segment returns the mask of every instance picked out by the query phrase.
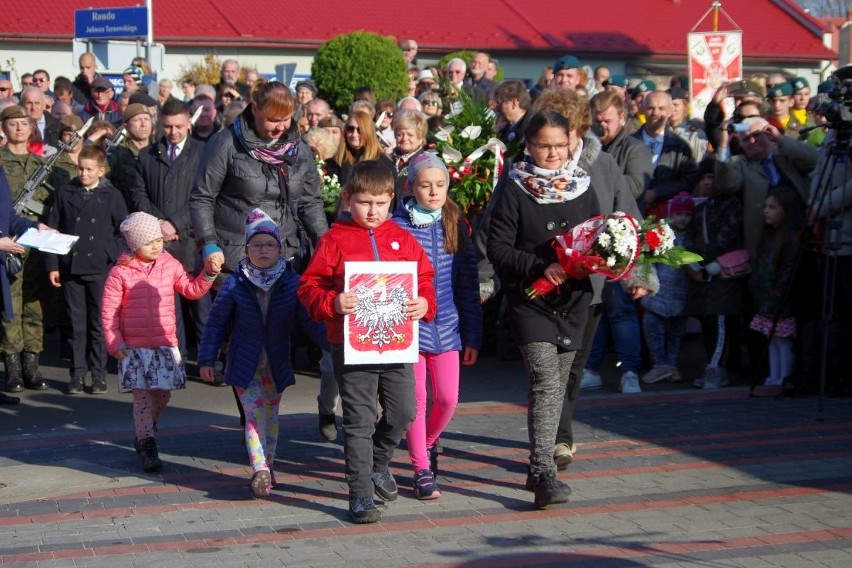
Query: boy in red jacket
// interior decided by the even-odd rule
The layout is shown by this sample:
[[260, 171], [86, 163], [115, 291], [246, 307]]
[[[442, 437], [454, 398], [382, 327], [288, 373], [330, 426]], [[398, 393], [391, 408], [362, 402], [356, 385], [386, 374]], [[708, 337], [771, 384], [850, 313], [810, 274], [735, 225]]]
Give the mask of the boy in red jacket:
[[[405, 315], [414, 320], [431, 320], [435, 312], [434, 270], [422, 248], [412, 236], [389, 220], [389, 208], [394, 196], [394, 178], [389, 168], [380, 162], [368, 160], [356, 164], [344, 189], [343, 199], [349, 208], [320, 240], [315, 255], [302, 277], [298, 296], [313, 319], [325, 322], [343, 407], [344, 444], [347, 482], [349, 486], [349, 512], [354, 523], [372, 523], [381, 520], [381, 515], [373, 499], [373, 492], [385, 501], [395, 500], [398, 496], [396, 483], [388, 468], [394, 450], [412, 422], [415, 414], [414, 380], [412, 364], [348, 365], [344, 363], [343, 330], [344, 316], [355, 311], [359, 297], [353, 292], [344, 292], [345, 261], [417, 261], [418, 297], [406, 302]], [[376, 400], [381, 402], [383, 414], [376, 424]]]

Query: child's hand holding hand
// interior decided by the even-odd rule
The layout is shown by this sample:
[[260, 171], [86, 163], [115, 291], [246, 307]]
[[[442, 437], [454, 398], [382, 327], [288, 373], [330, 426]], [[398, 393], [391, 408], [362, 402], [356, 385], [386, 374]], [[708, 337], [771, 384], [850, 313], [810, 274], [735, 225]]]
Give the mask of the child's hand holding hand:
[[406, 304], [406, 316], [413, 320], [420, 320], [425, 316], [428, 310], [428, 304], [427, 299], [420, 297], [409, 300]]
[[342, 315], [346, 315], [354, 312], [358, 304], [358, 296], [353, 292], [344, 292], [337, 295], [334, 301], [334, 308], [336, 312]]
[[206, 382], [211, 383], [214, 381], [214, 368], [211, 366], [201, 366], [199, 370], [201, 379]]
[[119, 362], [123, 360], [127, 355], [127, 349], [125, 348], [121, 348], [116, 352], [115, 357]]
[[222, 263], [217, 255], [212, 255], [205, 260], [205, 270], [208, 275], [214, 276], [220, 274], [222, 269]]
[[48, 276], [50, 284], [54, 287], [61, 287], [60, 271], [57, 270], [48, 272]]

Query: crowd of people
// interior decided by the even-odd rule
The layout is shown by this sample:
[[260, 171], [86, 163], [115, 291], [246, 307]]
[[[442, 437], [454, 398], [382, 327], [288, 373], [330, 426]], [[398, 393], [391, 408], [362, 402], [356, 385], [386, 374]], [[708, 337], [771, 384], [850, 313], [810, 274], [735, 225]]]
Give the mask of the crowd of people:
[[[318, 431], [330, 442], [338, 437], [336, 412], [342, 407], [349, 510], [354, 523], [376, 522], [382, 517], [373, 497], [392, 502], [399, 492], [388, 465], [401, 438], [406, 437], [416, 499], [437, 499], [440, 439], [458, 404], [460, 367], [496, 350], [495, 328], [506, 327], [511, 345], [502, 356], [523, 358], [528, 386], [529, 469], [526, 484], [539, 508], [568, 501], [571, 489], [557, 477], [578, 451], [570, 424], [580, 391], [602, 387], [601, 369], [611, 341], [619, 362], [619, 392], [632, 395], [660, 381], [683, 382], [683, 367], [705, 364], [695, 388], [725, 387], [736, 373], [778, 394], [814, 393], [823, 367], [833, 394], [849, 394], [852, 383], [836, 349], [822, 362], [818, 344], [843, 345], [849, 336], [852, 241], [852, 189], [846, 190], [848, 161], [834, 159], [832, 149], [843, 144], [824, 99], [852, 76], [841, 68], [813, 99], [807, 79], [774, 74], [722, 85], [701, 120], [690, 119], [687, 86], [677, 76], [664, 88], [647, 79], [614, 75], [605, 67], [590, 68], [569, 54], [547, 67], [532, 89], [519, 80], [496, 81], [498, 62], [484, 53], [450, 60], [444, 68], [418, 66], [416, 41], [404, 40], [399, 45], [408, 66], [409, 93], [399, 100], [377, 100], [369, 85], [355, 90], [351, 108], [333, 109], [309, 79], [291, 88], [225, 60], [217, 86], [183, 78], [184, 99], [172, 96], [172, 81], [162, 80], [156, 99], [143, 88], [151, 70], [139, 59], [125, 70], [121, 97], [98, 71], [93, 53], [82, 54], [74, 81], [36, 70], [16, 95], [9, 81], [0, 80], [0, 167], [0, 291], [4, 294], [1, 350], [6, 368], [2, 403], [18, 403], [17, 392], [49, 388], [38, 367], [46, 324], [57, 328], [69, 367], [68, 394], [108, 392], [107, 353], [119, 361], [118, 390], [132, 393], [137, 450], [145, 471], [158, 471], [157, 424], [173, 390], [186, 388], [185, 360], [196, 358], [201, 380], [232, 386], [243, 425], [255, 496], [266, 497], [272, 491], [281, 394], [293, 381], [291, 338], [311, 338], [319, 358]], [[403, 304], [403, 315], [419, 324], [419, 360], [412, 364], [354, 365], [343, 356], [343, 320], [357, 309], [359, 296], [343, 287], [346, 261], [415, 261], [418, 293]], [[551, 239], [588, 219], [616, 212], [669, 219], [676, 241], [703, 259], [682, 269], [665, 266], [610, 283], [598, 273], [579, 278], [558, 261]], [[434, 152], [435, 134], [460, 100], [489, 107], [498, 137], [511, 149], [485, 210], [463, 211], [452, 199], [452, 180], [445, 161]], [[79, 236], [68, 256], [25, 249], [13, 239], [31, 227]], [[682, 361], [681, 345], [691, 317], [699, 323], [707, 360]], [[58, 150], [48, 183], [21, 207], [14, 207], [29, 177]], [[558, 291], [531, 299], [523, 290], [535, 278], [545, 278]], [[84, 142], [68, 147], [90, 118]], [[331, 199], [320, 188], [338, 187]]]

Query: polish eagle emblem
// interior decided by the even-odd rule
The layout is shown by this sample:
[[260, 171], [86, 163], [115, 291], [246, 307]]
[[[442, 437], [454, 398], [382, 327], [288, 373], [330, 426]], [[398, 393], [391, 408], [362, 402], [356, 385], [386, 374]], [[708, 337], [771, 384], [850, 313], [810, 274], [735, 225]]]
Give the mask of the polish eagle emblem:
[[402, 285], [397, 285], [388, 291], [387, 278], [379, 277], [372, 288], [362, 284], [356, 287], [355, 292], [359, 299], [357, 307], [353, 314], [355, 323], [365, 328], [365, 332], [357, 335], [357, 340], [362, 343], [368, 342], [377, 347], [381, 348], [394, 342], [402, 343], [405, 339], [404, 333], [398, 332], [396, 328], [406, 322], [405, 307], [406, 302], [410, 299], [410, 295]]

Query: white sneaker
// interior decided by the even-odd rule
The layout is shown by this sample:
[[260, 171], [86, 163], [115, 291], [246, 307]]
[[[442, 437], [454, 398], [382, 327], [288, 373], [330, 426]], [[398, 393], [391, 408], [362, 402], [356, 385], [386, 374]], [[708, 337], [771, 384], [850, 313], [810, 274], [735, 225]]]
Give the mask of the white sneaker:
[[582, 375], [580, 389], [583, 390], [593, 390], [602, 388], [602, 379], [600, 374], [589, 370], [590, 369], [584, 369]]
[[631, 394], [642, 393], [638, 375], [632, 371], [627, 371], [621, 376], [620, 387], [621, 393], [626, 394]]

